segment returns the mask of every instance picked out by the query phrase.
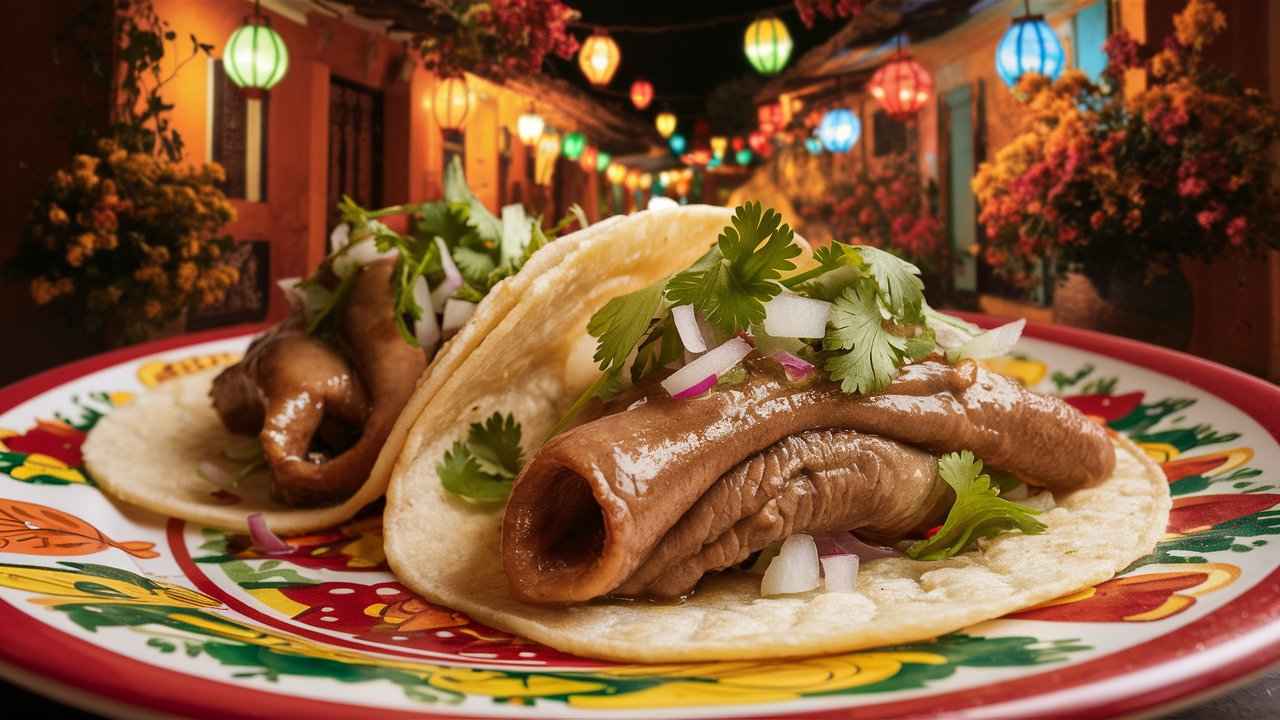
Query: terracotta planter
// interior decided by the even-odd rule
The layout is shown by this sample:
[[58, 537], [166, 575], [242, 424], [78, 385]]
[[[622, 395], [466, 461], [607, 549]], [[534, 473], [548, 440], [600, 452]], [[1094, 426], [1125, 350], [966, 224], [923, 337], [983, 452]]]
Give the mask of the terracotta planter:
[[1188, 348], [1193, 322], [1193, 304], [1190, 286], [1181, 270], [1176, 268], [1146, 283], [1140, 274], [1068, 272], [1060, 278], [1054, 292], [1053, 305], [1054, 321], [1061, 324], [1094, 330], [1181, 350]]

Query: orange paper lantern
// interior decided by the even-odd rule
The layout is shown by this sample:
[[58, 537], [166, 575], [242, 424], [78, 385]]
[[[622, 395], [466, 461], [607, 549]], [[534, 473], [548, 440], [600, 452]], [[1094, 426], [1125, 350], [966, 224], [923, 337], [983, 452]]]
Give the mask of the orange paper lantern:
[[591, 35], [583, 44], [579, 54], [579, 66], [586, 77], [593, 85], [602, 86], [608, 85], [617, 69], [620, 61], [620, 51], [617, 45], [608, 35], [601, 32]]
[[630, 98], [637, 109], [642, 110], [646, 109], [652, 101], [654, 94], [654, 89], [652, 83], [643, 79], [638, 79], [632, 83], [630, 90]]

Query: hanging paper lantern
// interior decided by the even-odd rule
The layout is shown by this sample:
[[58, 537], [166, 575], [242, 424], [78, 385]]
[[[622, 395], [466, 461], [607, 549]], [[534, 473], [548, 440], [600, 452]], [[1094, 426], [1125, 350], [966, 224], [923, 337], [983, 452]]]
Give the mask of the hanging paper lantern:
[[561, 137], [552, 132], [543, 134], [538, 142], [535, 160], [535, 183], [542, 185], [550, 185], [556, 165], [556, 160], [561, 150]]
[[580, 132], [569, 132], [562, 138], [560, 152], [568, 159], [572, 161], [579, 159], [586, 147], [587, 142], [585, 136]]
[[669, 112], [663, 112], [658, 114], [655, 120], [655, 125], [660, 135], [664, 138], [670, 137], [675, 130], [677, 125], [677, 119], [675, 115]]
[[878, 69], [868, 85], [868, 91], [881, 105], [890, 116], [899, 119], [904, 119], [913, 115], [921, 109], [929, 99], [933, 88], [933, 81], [927, 70], [919, 63], [904, 54], [899, 54], [895, 59]]
[[642, 110], [646, 109], [652, 101], [654, 94], [654, 89], [652, 83], [643, 79], [638, 79], [631, 84], [630, 91], [630, 98], [637, 109]]
[[551, 157], [555, 157], [559, 155], [562, 149], [561, 138], [554, 133], [549, 133], [542, 135], [538, 145], [538, 151], [540, 155]]
[[464, 126], [470, 107], [470, 93], [464, 76], [454, 76], [441, 79], [436, 85], [433, 104], [434, 117], [438, 125], [444, 130], [458, 130]]
[[805, 149], [812, 155], [818, 155], [822, 153], [823, 147], [821, 140], [815, 136], [809, 136], [804, 142]]
[[606, 177], [611, 184], [618, 185], [623, 183], [627, 176], [627, 170], [625, 166], [619, 163], [612, 163], [607, 166]]
[[668, 143], [672, 153], [677, 156], [683, 154], [687, 146], [686, 138], [681, 133], [675, 133], [669, 138]]
[[749, 164], [751, 162], [753, 155], [751, 150], [745, 148], [736, 151], [735, 158], [737, 163], [744, 166]]
[[639, 190], [648, 191], [653, 185], [653, 178], [652, 174], [645, 172], [640, 175], [637, 184]]
[[786, 64], [792, 51], [793, 42], [785, 24], [776, 17], [771, 16], [754, 21], [747, 29], [744, 38], [744, 50], [750, 63], [757, 72], [763, 75], [774, 75], [781, 71]]
[[617, 45], [608, 35], [598, 31], [582, 43], [578, 58], [580, 67], [585, 76], [593, 85], [604, 86], [609, 84], [620, 62], [620, 51]]
[[270, 27], [266, 17], [256, 13], [253, 17], [246, 19], [246, 23], [234, 31], [227, 40], [223, 54], [223, 65], [228, 76], [237, 87], [242, 88], [249, 96], [257, 96], [268, 91], [280, 81], [287, 71], [289, 60], [287, 48], [280, 36]]
[[590, 172], [595, 171], [597, 162], [597, 149], [593, 146], [588, 146], [581, 155], [579, 161], [580, 165], [585, 171]]
[[710, 139], [710, 145], [713, 156], [717, 159], [723, 158], [728, 146], [728, 139], [723, 136], [715, 136]]
[[638, 170], [631, 170], [626, 173], [624, 184], [627, 189], [634, 192], [639, 188], [640, 174]]
[[605, 172], [610, 167], [612, 160], [612, 155], [609, 153], [602, 150], [597, 152], [596, 163], [596, 170], [599, 172]]
[[517, 120], [517, 134], [521, 141], [527, 146], [532, 146], [538, 141], [542, 134], [545, 126], [545, 121], [540, 115], [531, 112], [520, 115]]
[[783, 111], [780, 103], [769, 103], [759, 107], [757, 111], [758, 126], [761, 131], [767, 134], [771, 134], [781, 129], [783, 125]]
[[996, 50], [996, 69], [1003, 81], [1010, 87], [1014, 87], [1025, 73], [1036, 73], [1055, 80], [1064, 69], [1065, 52], [1056, 34], [1041, 15], [1026, 14], [1015, 19], [998, 44]]
[[849, 151], [856, 143], [859, 138], [861, 130], [861, 123], [859, 119], [851, 110], [844, 108], [839, 108], [828, 111], [824, 116], [817, 129], [817, 135], [823, 146], [831, 153], [844, 153]]
[[768, 136], [763, 132], [757, 130], [750, 133], [748, 137], [748, 144], [752, 150], [759, 154], [763, 154], [768, 143]]

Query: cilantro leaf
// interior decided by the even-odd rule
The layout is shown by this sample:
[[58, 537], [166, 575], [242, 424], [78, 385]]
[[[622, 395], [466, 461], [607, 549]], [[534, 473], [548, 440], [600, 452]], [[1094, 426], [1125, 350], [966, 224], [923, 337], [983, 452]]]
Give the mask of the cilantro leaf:
[[924, 323], [923, 307], [924, 303], [923, 286], [919, 269], [914, 265], [888, 252], [869, 246], [858, 246], [857, 251], [869, 272], [878, 285], [880, 295], [886, 308], [895, 320], [907, 324]]
[[589, 334], [597, 339], [597, 348], [593, 358], [603, 371], [622, 367], [637, 344], [641, 340], [662, 303], [665, 280], [652, 285], [612, 299], [590, 318], [587, 329]]
[[444, 199], [448, 204], [465, 206], [467, 213], [467, 224], [476, 231], [477, 235], [484, 241], [495, 244], [501, 240], [503, 233], [503, 225], [474, 194], [467, 184], [460, 158], [455, 156], [446, 169], [444, 180]]
[[452, 258], [466, 281], [477, 285], [486, 286], [490, 275], [497, 267], [489, 254], [465, 246], [454, 248], [451, 253]]
[[679, 336], [677, 327], [669, 314], [662, 318], [654, 321], [654, 325], [648, 330], [645, 338], [640, 344], [631, 368], [632, 384], [638, 384], [651, 373], [681, 358], [684, 348]]
[[781, 223], [781, 216], [772, 209], [764, 210], [758, 201], [738, 206], [730, 223], [719, 235], [716, 248], [691, 268], [673, 277], [668, 286], [667, 297], [674, 304], [692, 304], [712, 324], [729, 334], [745, 330], [751, 325], [762, 322], [765, 314], [764, 304], [783, 290], [780, 281], [783, 272], [794, 270], [796, 266], [790, 260], [802, 252], [794, 240], [794, 233], [788, 225]]
[[512, 482], [522, 466], [521, 429], [512, 416], [495, 413], [483, 423], [474, 423], [470, 425], [467, 441], [456, 441], [435, 468], [445, 489], [454, 494], [475, 502], [486, 503], [501, 502], [509, 494]]
[[1000, 498], [990, 476], [982, 472], [983, 463], [968, 450], [945, 455], [938, 460], [938, 471], [941, 477], [955, 491], [956, 499], [941, 529], [930, 538], [914, 543], [905, 552], [910, 558], [921, 560], [941, 560], [965, 551], [982, 538], [995, 536], [1005, 532], [1020, 530], [1026, 534], [1038, 534], [1044, 532], [1046, 526], [1035, 518], [1037, 510]]
[[884, 327], [876, 287], [873, 282], [866, 280], [849, 287], [835, 302], [831, 310], [829, 330], [823, 341], [823, 350], [843, 352], [830, 358], [825, 366], [831, 378], [841, 383], [842, 390], [847, 393], [870, 393], [878, 391], [890, 384], [908, 355], [908, 339], [891, 333]]

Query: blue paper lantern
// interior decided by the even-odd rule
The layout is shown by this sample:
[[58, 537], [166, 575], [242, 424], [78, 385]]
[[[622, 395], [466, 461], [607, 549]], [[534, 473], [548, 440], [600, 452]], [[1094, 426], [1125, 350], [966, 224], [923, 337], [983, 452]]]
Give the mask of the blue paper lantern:
[[861, 123], [859, 119], [851, 110], [844, 108], [839, 108], [828, 111], [823, 117], [817, 129], [817, 136], [821, 143], [830, 153], [846, 153], [854, 146], [860, 137]]
[[677, 156], [681, 155], [685, 152], [687, 145], [686, 137], [679, 133], [675, 133], [669, 138], [668, 142], [672, 153]]
[[804, 140], [805, 149], [812, 155], [818, 155], [822, 153], [823, 147], [821, 140], [813, 135]]
[[1010, 87], [1016, 86], [1022, 76], [1028, 73], [1037, 73], [1052, 80], [1058, 78], [1065, 66], [1065, 52], [1056, 34], [1042, 16], [1029, 14], [1017, 18], [998, 43], [996, 50], [996, 69], [1002, 80]]

